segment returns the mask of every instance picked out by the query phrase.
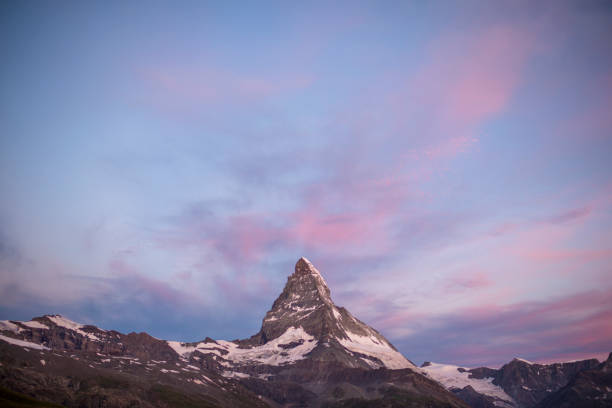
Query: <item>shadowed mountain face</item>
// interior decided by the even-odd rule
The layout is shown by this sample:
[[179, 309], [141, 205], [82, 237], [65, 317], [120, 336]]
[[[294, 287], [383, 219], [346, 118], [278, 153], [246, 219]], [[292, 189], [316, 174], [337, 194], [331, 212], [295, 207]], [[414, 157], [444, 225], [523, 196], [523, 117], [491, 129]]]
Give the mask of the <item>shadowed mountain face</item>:
[[569, 383], [553, 394], [548, 396], [537, 405], [537, 408], [607, 408], [612, 407], [612, 353], [610, 353], [606, 361], [591, 369], [580, 371], [573, 377]]
[[306, 258], [300, 258], [283, 291], [263, 320], [261, 330], [249, 339], [232, 342], [207, 338], [203, 341], [192, 343], [158, 340], [145, 333], [124, 334], [79, 324], [57, 315], [47, 315], [28, 322], [0, 321], [0, 386], [28, 397], [69, 406], [182, 407], [197, 406], [223, 407], [418, 406], [445, 407], [468, 407], [465, 403], [438, 383], [424, 375], [400, 353], [378, 332], [333, 303], [328, 286], [318, 270]]
[[[582, 391], [587, 395], [589, 389], [593, 396], [599, 396], [594, 401], [612, 403], [609, 393], [603, 383], [605, 378], [609, 379], [607, 386], [612, 392], [612, 384], [611, 379], [600, 373], [602, 365], [595, 359], [563, 363], [539, 364], [516, 358], [498, 369], [493, 369], [485, 367], [470, 369], [449, 365], [437, 364], [428, 362], [423, 364], [422, 368], [425, 373], [438, 381], [451, 391], [474, 407], [491, 408], [497, 407], [518, 408], [530, 408], [547, 401], [556, 401], [545, 407], [553, 407], [558, 402], [567, 398], [566, 388], [578, 379], [597, 378], [599, 382], [599, 388], [587, 381], [583, 381]], [[561, 398], [556, 397], [561, 393], [565, 393]], [[590, 388], [584, 384], [592, 384]], [[591, 405], [595, 406], [609, 406], [607, 405]]]
[[356, 318], [346, 309], [335, 305], [323, 276], [307, 259], [301, 257], [283, 290], [263, 319], [260, 331], [248, 339], [235, 341], [214, 340], [210, 338], [194, 343], [160, 340], [145, 333], [127, 334], [76, 323], [59, 315], [45, 315], [28, 322], [0, 321], [0, 404], [9, 399], [12, 406], [51, 406], [55, 404], [71, 407], [421, 407], [533, 408], [572, 407], [610, 407], [612, 400], [612, 357], [602, 365], [596, 360], [544, 365], [516, 359], [498, 369], [482, 368], [470, 369], [428, 362], [418, 369], [378, 332]]

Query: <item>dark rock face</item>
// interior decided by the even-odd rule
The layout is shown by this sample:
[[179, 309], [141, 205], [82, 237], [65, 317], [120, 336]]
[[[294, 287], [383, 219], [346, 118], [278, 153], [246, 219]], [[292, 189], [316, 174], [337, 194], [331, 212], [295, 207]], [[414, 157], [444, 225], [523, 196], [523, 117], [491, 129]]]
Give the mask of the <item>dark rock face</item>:
[[[99, 356], [94, 353], [37, 350], [0, 342], [0, 388], [8, 389], [39, 401], [49, 402], [72, 408], [93, 407], [238, 407], [246, 408], [270, 406], [243, 387], [236, 381], [224, 378], [211, 371], [199, 370], [197, 374], [192, 370], [184, 372], [185, 363], [180, 367], [162, 362], [143, 361], [136, 358]], [[47, 406], [42, 403], [32, 404], [22, 406]], [[204, 375], [210, 381], [202, 381]]]
[[416, 368], [405, 357], [401, 355], [389, 341], [377, 331], [354, 317], [348, 310], [333, 303], [330, 291], [320, 272], [305, 258], [300, 258], [296, 264], [294, 273], [288, 277], [284, 290], [275, 301], [263, 320], [261, 330], [249, 339], [238, 342], [240, 346], [245, 348], [264, 345], [276, 339], [296, 327], [300, 327], [316, 341], [316, 346], [310, 352], [307, 358], [326, 361], [337, 361], [348, 367], [369, 369], [374, 368], [389, 368], [393, 369]]
[[469, 385], [461, 389], [456, 389], [452, 392], [468, 404], [471, 408], [495, 408], [497, 407], [495, 398], [476, 392], [473, 387]]
[[596, 367], [600, 363], [595, 359], [566, 363], [560, 363], [544, 365], [538, 364], [531, 364], [515, 358], [514, 360], [500, 368], [494, 378], [494, 384], [500, 385], [521, 407], [531, 407], [544, 398], [567, 384], [578, 372]]
[[612, 407], [612, 353], [610, 353], [608, 359], [595, 368], [578, 372], [570, 382], [553, 394], [546, 397], [537, 405], [537, 408], [605, 408]]
[[[602, 370], [599, 362], [594, 359], [566, 363], [544, 364], [537, 364], [519, 359], [515, 359], [498, 369], [484, 367], [469, 369], [459, 367], [453, 369], [463, 375], [463, 381], [470, 381], [474, 387], [469, 385], [462, 388], [454, 388], [452, 380], [446, 384], [453, 393], [472, 406], [483, 407], [503, 406], [521, 408], [531, 408], [536, 406], [540, 401], [547, 400], [575, 380], [581, 378], [582, 390], [586, 389], [585, 383], [587, 376], [594, 369]], [[488, 391], [477, 392], [483, 381], [489, 381], [507, 395], [501, 400], [497, 400], [494, 393], [484, 394]], [[429, 363], [422, 366], [435, 379], [435, 371], [429, 371], [436, 366]], [[451, 373], [454, 366], [436, 365], [440, 367], [447, 367], [447, 373]], [[445, 382], [444, 378], [440, 377], [440, 381]], [[608, 383], [608, 387], [612, 388], [612, 384]]]

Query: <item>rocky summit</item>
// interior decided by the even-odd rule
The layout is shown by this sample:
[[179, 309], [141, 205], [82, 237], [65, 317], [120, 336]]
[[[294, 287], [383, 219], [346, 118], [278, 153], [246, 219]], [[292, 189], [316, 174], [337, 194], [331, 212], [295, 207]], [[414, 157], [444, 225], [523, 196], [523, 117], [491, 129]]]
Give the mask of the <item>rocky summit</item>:
[[[300, 258], [281, 293], [263, 319], [260, 331], [248, 339], [232, 341], [207, 339], [192, 343], [157, 339], [145, 333], [123, 333], [74, 322], [60, 315], [47, 315], [27, 321], [0, 320], [0, 406], [133, 407], [471, 407], [495, 407], [530, 408], [540, 404], [547, 407], [562, 406], [559, 402], [572, 397], [574, 406], [610, 407], [609, 363], [600, 365], [596, 360], [548, 366], [537, 365], [518, 359], [498, 369], [483, 368], [473, 369], [429, 363], [418, 369], [381, 334], [332, 301], [330, 289], [320, 272], [305, 258]], [[581, 395], [587, 396], [590, 405], [580, 405]]]
[[298, 331], [303, 331], [306, 336], [296, 339], [301, 345], [310, 343], [308, 350], [308, 359], [320, 361], [335, 361], [352, 368], [380, 368], [399, 369], [416, 367], [394, 348], [392, 344], [374, 329], [357, 319], [345, 308], [336, 306], [332, 301], [329, 288], [319, 271], [305, 258], [300, 258], [295, 267], [295, 271], [288, 279], [284, 289], [264, 318], [261, 329], [254, 337], [240, 344], [247, 345], [264, 345], [279, 338], [291, 336]]

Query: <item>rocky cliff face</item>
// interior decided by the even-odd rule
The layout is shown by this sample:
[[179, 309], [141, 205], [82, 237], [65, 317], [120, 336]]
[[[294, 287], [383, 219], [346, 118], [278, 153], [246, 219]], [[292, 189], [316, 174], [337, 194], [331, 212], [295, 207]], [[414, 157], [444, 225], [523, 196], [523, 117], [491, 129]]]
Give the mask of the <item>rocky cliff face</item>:
[[612, 352], [606, 361], [593, 368], [580, 371], [570, 380], [568, 384], [561, 388], [556, 392], [543, 399], [537, 406], [537, 408], [607, 408], [612, 407]]
[[514, 359], [509, 363], [500, 368], [494, 378], [493, 383], [501, 386], [507, 393], [513, 397], [520, 407], [531, 407], [547, 396], [555, 392], [568, 383], [578, 372], [599, 366], [599, 362], [595, 359], [567, 363], [545, 364], [547, 365], [536, 364], [520, 359]]
[[[409, 368], [416, 369], [388, 340], [374, 329], [357, 319], [345, 308], [336, 306], [332, 301], [330, 291], [320, 272], [306, 258], [301, 258], [296, 264], [294, 273], [290, 275], [283, 291], [275, 301], [263, 320], [261, 330], [251, 338], [239, 343], [241, 347], [248, 347], [265, 345], [291, 333], [296, 333], [298, 326], [305, 334], [301, 337], [289, 337], [302, 345], [310, 342], [312, 347], [304, 347], [310, 359], [321, 361], [336, 361], [351, 368], [383, 368], [396, 369]], [[296, 343], [285, 346], [286, 350], [297, 347]]]
[[488, 408], [503, 406], [510, 408], [532, 408], [546, 398], [555, 394], [582, 373], [600, 366], [599, 362], [595, 359], [564, 363], [544, 364], [538, 364], [517, 358], [497, 369], [484, 367], [468, 369], [450, 365], [427, 363], [423, 365], [424, 371], [433, 378], [439, 381], [458, 396], [471, 405]]

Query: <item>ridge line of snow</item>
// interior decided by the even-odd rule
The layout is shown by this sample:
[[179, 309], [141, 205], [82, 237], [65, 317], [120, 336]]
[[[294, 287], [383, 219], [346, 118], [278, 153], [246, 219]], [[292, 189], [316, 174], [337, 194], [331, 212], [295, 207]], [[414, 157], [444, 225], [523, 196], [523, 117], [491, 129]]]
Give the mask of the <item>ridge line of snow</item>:
[[66, 328], [74, 331], [92, 340], [102, 341], [92, 333], [84, 332], [86, 331], [81, 330], [85, 325], [75, 322], [60, 315], [48, 315], [44, 317], [46, 317], [58, 326]]
[[[213, 354], [229, 362], [234, 365], [239, 365], [251, 361], [262, 364], [273, 365], [277, 366], [282, 365], [289, 364], [302, 359], [315, 348], [318, 342], [300, 326], [297, 327], [291, 326], [280, 336], [262, 345], [249, 348], [239, 348], [238, 344], [228, 341], [222, 340], [218, 340], [214, 343], [199, 342], [194, 345], [189, 345], [176, 341], [167, 341], [167, 343], [175, 352], [181, 356], [186, 356], [191, 354], [196, 351], [205, 354]], [[278, 346], [298, 342], [303, 341], [295, 347], [286, 349]], [[221, 349], [228, 352], [223, 354]]]
[[1, 335], [0, 336], [0, 340], [2, 340], [8, 343], [19, 346], [33, 349], [42, 350], [49, 350], [49, 348], [42, 345], [33, 343], [23, 340], [16, 339], [9, 337]]
[[470, 372], [466, 370], [460, 373], [459, 368], [466, 368], [453, 365], [436, 363], [431, 362], [429, 366], [422, 367], [421, 371], [442, 385], [449, 390], [455, 388], [462, 389], [469, 385], [476, 391], [482, 394], [493, 397], [506, 402], [505, 406], [510, 408], [516, 405], [514, 399], [510, 396], [499, 386], [492, 383], [493, 377], [482, 378], [484, 379], [469, 378]]
[[[401, 369], [408, 368], [416, 371], [419, 369], [411, 363], [399, 352], [393, 349], [385, 342], [373, 336], [362, 336], [347, 330], [345, 332], [349, 339], [336, 339], [339, 343], [347, 349], [353, 352], [367, 355], [379, 359], [387, 369]], [[365, 361], [372, 366], [371, 362], [361, 359]]]

